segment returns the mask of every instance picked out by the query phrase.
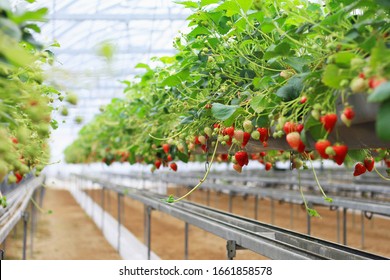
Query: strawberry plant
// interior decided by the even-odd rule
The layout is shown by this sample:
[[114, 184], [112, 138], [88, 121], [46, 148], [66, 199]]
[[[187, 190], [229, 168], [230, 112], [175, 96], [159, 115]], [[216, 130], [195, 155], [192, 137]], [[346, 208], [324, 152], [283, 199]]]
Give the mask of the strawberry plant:
[[[55, 109], [53, 102], [58, 99], [61, 94], [58, 90], [44, 83], [43, 65], [53, 63], [53, 58], [51, 53], [45, 50], [33, 37], [40, 29], [34, 21], [41, 21], [47, 12], [46, 7], [35, 11], [27, 11], [19, 10], [15, 13], [8, 1], [2, 1], [0, 7], [0, 132], [0, 182], [7, 178], [9, 183], [20, 183], [26, 174], [31, 173], [38, 175], [49, 161], [49, 150], [48, 139], [52, 129], [57, 127], [57, 122], [51, 118], [51, 113]], [[2, 206], [7, 205], [2, 199]], [[1, 193], [0, 198], [3, 199]]]
[[[390, 160], [390, 131], [387, 126], [390, 114], [390, 9], [386, 1], [372, 0], [331, 0], [321, 4], [301, 0], [291, 1], [214, 0], [208, 1], [180, 1], [179, 3], [194, 11], [188, 18], [190, 31], [179, 35], [173, 42], [177, 52], [175, 56], [155, 58], [157, 66], [153, 68], [145, 64], [136, 65], [145, 71], [133, 81], [123, 81], [126, 86], [124, 99], [114, 99], [101, 115], [81, 130], [80, 136], [65, 152], [67, 162], [80, 162], [103, 161], [110, 165], [118, 152], [125, 151], [129, 152], [128, 163], [140, 162], [157, 167], [156, 160], [169, 169], [167, 157], [184, 162], [197, 160], [204, 161], [217, 152], [228, 156], [211, 157], [216, 161], [231, 161], [235, 170], [240, 173], [251, 160], [259, 160], [267, 170], [278, 161], [290, 161], [293, 168], [307, 168], [307, 162], [326, 159], [338, 165], [352, 165], [372, 157], [375, 162]], [[362, 97], [366, 104], [375, 103], [378, 108], [372, 136], [379, 141], [365, 144], [353, 137], [341, 137], [341, 132], [353, 130], [359, 118], [364, 117], [362, 111], [352, 103], [354, 97]], [[314, 209], [308, 209], [309, 213], [315, 215]], [[325, 200], [330, 199], [322, 192]], [[266, 155], [259, 154], [266, 150]]]

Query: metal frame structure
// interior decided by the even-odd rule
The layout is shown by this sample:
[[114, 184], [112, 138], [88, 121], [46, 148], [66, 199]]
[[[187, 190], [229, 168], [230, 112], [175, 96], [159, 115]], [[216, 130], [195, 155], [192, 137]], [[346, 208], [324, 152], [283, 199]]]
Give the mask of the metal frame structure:
[[[227, 241], [227, 255], [229, 259], [233, 259], [235, 250], [245, 248], [249, 249], [264, 256], [274, 259], [386, 259], [386, 258], [326, 241], [290, 231], [250, 219], [237, 216], [227, 212], [221, 211], [202, 205], [186, 201], [170, 204], [164, 201], [163, 196], [151, 192], [140, 188], [132, 188], [128, 186], [116, 184], [111, 181], [97, 177], [74, 174], [75, 179], [78, 180], [79, 186], [83, 185], [87, 182], [91, 182], [107, 189], [113, 190], [119, 194], [125, 195], [143, 203], [145, 208], [145, 241], [150, 256], [151, 239], [150, 230], [152, 209], [166, 213], [185, 222], [188, 235], [188, 228], [187, 224], [191, 224], [223, 238]], [[185, 237], [185, 258], [188, 258], [188, 236]]]
[[[240, 195], [244, 197], [251, 195], [255, 197], [255, 219], [257, 219], [257, 213], [259, 198], [265, 198], [270, 200], [271, 210], [271, 223], [274, 224], [275, 201], [285, 202], [301, 205], [303, 204], [302, 198], [298, 191], [292, 189], [297, 186], [297, 182], [292, 177], [288, 180], [284, 180], [279, 177], [273, 177], [233, 176], [223, 173], [221, 174], [209, 174], [209, 180], [203, 183], [199, 188], [206, 190], [206, 196], [212, 190], [219, 192], [226, 192], [229, 196], [229, 204], [228, 209], [231, 214], [233, 207], [233, 199], [236, 195]], [[306, 191], [305, 197], [309, 205], [321, 205], [330, 207], [330, 210], [336, 211], [337, 227], [337, 241], [341, 244], [341, 229], [342, 231], [342, 243], [347, 246], [347, 210], [361, 211], [361, 240], [362, 248], [364, 248], [364, 240], [365, 230], [364, 219], [372, 219], [374, 214], [379, 215], [390, 216], [390, 202], [366, 198], [357, 198], [349, 196], [336, 195], [332, 195], [333, 201], [331, 204], [324, 200], [321, 194]], [[112, 180], [115, 175], [124, 178], [129, 178], [137, 180], [144, 180], [156, 182], [161, 181], [172, 184], [184, 186], [190, 189], [196, 185], [200, 177], [195, 174], [186, 174], [182, 176], [178, 174], [174, 177], [161, 174], [158, 176], [151, 174], [135, 174], [129, 175], [117, 174], [110, 172], [109, 175]], [[336, 193], [339, 185], [341, 190], [348, 190], [349, 193], [353, 192], [358, 193], [370, 192], [373, 194], [389, 195], [388, 186], [372, 185], [360, 185], [356, 186], [353, 182], [347, 183], [328, 182], [323, 184], [323, 188], [328, 187]], [[305, 179], [301, 181], [301, 185], [305, 190], [313, 188], [313, 181]], [[311, 235], [311, 217], [307, 214], [307, 234]], [[293, 208], [290, 206], [290, 224], [293, 224]], [[339, 219], [342, 213], [342, 223]]]
[[[33, 234], [35, 233], [37, 220], [36, 217], [37, 213], [35, 204], [31, 204], [31, 211], [28, 211], [28, 206], [32, 198], [36, 198], [37, 191], [40, 191], [40, 198], [39, 202], [41, 205], [43, 197], [44, 191], [42, 186], [44, 181], [44, 177], [40, 177], [36, 178], [26, 179], [19, 186], [7, 194], [7, 198], [8, 206], [4, 209], [0, 209], [0, 243], [5, 244], [6, 239], [20, 220], [23, 220], [23, 236], [22, 259], [27, 260], [27, 251], [28, 223], [31, 222], [30, 233], [30, 252], [32, 257], [33, 245]], [[5, 253], [3, 251], [1, 255], [3, 259]]]

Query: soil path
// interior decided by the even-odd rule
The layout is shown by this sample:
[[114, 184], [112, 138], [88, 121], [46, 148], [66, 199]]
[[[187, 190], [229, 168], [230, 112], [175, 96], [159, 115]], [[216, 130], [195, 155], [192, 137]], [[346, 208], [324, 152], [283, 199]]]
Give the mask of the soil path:
[[[65, 190], [53, 189], [48, 188], [46, 192], [43, 205], [43, 209], [54, 211], [50, 215], [40, 213], [37, 226], [36, 234], [34, 238], [32, 259], [43, 260], [97, 260], [112, 259], [116, 260], [121, 259], [119, 255], [106, 240], [100, 231], [94, 223], [85, 213], [77, 203], [69, 192]], [[22, 259], [22, 225], [18, 224], [16, 238], [8, 237], [6, 245], [6, 258], [11, 259]], [[30, 245], [28, 245], [27, 258], [31, 260]], [[28, 236], [28, 244], [30, 243], [30, 236]], [[31, 233], [29, 228], [28, 234]]]

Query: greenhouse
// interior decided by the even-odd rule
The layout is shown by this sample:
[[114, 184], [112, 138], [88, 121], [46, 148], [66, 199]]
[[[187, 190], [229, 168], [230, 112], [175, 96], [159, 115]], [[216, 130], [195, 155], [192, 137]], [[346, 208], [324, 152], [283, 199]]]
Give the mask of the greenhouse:
[[[386, 0], [187, 0], [120, 0], [107, 1], [91, 0], [0, 0], [0, 228], [1, 260], [130, 260], [134, 261], [187, 260], [252, 260], [388, 260], [390, 255], [390, 2]], [[241, 270], [213, 267], [214, 276], [243, 275]], [[247, 275], [271, 276], [272, 268], [262, 266], [262, 270], [248, 269]], [[126, 267], [118, 273], [130, 275]]]

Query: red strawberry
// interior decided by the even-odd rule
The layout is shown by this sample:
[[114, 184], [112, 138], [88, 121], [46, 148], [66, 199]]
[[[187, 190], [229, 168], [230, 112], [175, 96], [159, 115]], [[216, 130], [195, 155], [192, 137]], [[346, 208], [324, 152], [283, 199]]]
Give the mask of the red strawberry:
[[222, 161], [227, 161], [229, 157], [229, 155], [227, 154], [221, 154], [220, 157]]
[[14, 172], [14, 174], [16, 178], [16, 183], [19, 183], [23, 178], [23, 176], [18, 172]]
[[233, 167], [233, 169], [239, 173], [243, 172], [242, 171], [242, 166], [241, 166], [238, 164], [234, 164]]
[[12, 137], [11, 140], [14, 144], [18, 144], [18, 139], [14, 137]]
[[262, 127], [261, 128], [257, 128], [257, 130], [260, 134], [260, 139], [259, 137], [260, 142], [264, 143], [265, 142], [267, 141], [269, 137], [269, 133], [268, 128]]
[[161, 165], [162, 161], [161, 163], [161, 160], [156, 160], [154, 163], [154, 164], [157, 170], [158, 169], [159, 169]]
[[263, 151], [264, 152], [260, 152], [260, 156], [262, 157], [266, 156], [267, 153]]
[[304, 125], [302, 124], [297, 124], [295, 128], [298, 133], [301, 133], [304, 128]]
[[355, 167], [353, 175], [356, 176], [358, 176], [366, 172], [366, 168], [363, 164], [359, 162], [359, 163], [356, 164]]
[[234, 135], [234, 127], [232, 126], [230, 127], [228, 127], [224, 129], [223, 134], [225, 135], [229, 135], [231, 137], [235, 136]]
[[166, 143], [167, 144], [163, 144], [162, 147], [165, 153], [168, 154], [170, 149], [170, 145]]
[[306, 103], [307, 99], [306, 95], [305, 97], [304, 95], [300, 100], [301, 105], [302, 104]]
[[302, 140], [301, 142], [301, 139], [300, 134], [297, 132], [292, 132], [288, 134], [287, 133], [286, 140], [291, 148], [298, 151], [299, 147], [300, 148]]
[[318, 140], [315, 144], [315, 148], [316, 150], [322, 158], [327, 159], [329, 158], [329, 156], [325, 151], [327, 147], [331, 146], [331, 144], [329, 140], [323, 139], [325, 140]]
[[201, 145], [201, 149], [206, 153], [208, 150], [208, 149], [207, 145]]
[[177, 164], [173, 162], [173, 163], [170, 164], [170, 168], [174, 171], [176, 172], [177, 170]]
[[201, 145], [201, 142], [199, 141], [199, 137], [197, 136], [196, 135], [194, 141], [195, 145]]
[[265, 166], [265, 170], [269, 171], [272, 167], [272, 163], [268, 162], [266, 162]]
[[369, 79], [368, 84], [371, 89], [374, 89], [383, 83], [386, 82], [386, 79], [382, 78], [379, 78], [374, 76]]
[[327, 132], [330, 133], [333, 129], [337, 121], [337, 115], [333, 113], [331, 113], [320, 117], [320, 121], [323, 125]]
[[244, 148], [246, 146], [250, 139], [251, 135], [250, 133], [246, 132], [245, 131], [243, 135], [242, 148]]
[[169, 154], [167, 157], [167, 161], [169, 162], [172, 161], [172, 156]]
[[243, 143], [244, 136], [244, 132], [241, 130], [238, 130], [234, 131], [234, 137], [239, 143]]
[[371, 172], [373, 170], [375, 161], [374, 160], [372, 157], [368, 157], [364, 159], [364, 165], [369, 172]]
[[332, 147], [335, 153], [335, 154], [333, 157], [334, 161], [339, 165], [342, 165], [344, 161], [348, 151], [348, 147], [345, 145], [335, 145]]
[[248, 156], [247, 152], [243, 151], [239, 151], [235, 153], [235, 158], [237, 162], [237, 164], [241, 166], [241, 167], [245, 165], [249, 165], [247, 164], [249, 163]]
[[352, 110], [354, 109], [350, 107], [346, 107], [343, 112], [343, 113], [346, 117], [347, 119], [352, 120], [354, 118], [355, 114], [354, 110]]
[[283, 129], [286, 135], [287, 134], [288, 134], [292, 132], [296, 132], [296, 125], [292, 122], [286, 122], [283, 127]]

